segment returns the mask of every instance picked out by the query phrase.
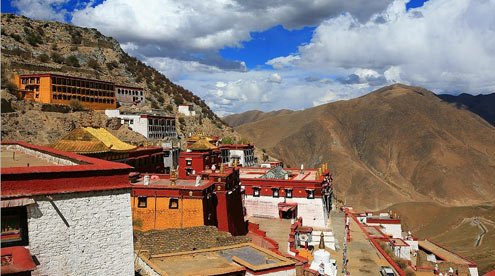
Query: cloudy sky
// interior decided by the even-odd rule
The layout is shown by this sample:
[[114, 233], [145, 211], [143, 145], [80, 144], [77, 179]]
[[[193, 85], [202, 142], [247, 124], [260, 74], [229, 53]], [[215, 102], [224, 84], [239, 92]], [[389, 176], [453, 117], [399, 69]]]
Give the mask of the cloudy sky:
[[213, 1], [193, 0], [184, 1], [162, 0], [18, 0], [2, 1], [2, 13], [12, 12], [33, 18], [63, 21], [79, 26], [96, 28], [106, 35], [116, 38], [127, 52], [159, 70], [172, 80], [199, 95], [220, 115], [255, 109], [267, 111], [285, 108], [302, 109], [333, 101], [354, 98], [385, 85], [398, 82], [425, 87], [439, 93], [457, 94], [463, 92], [475, 94], [495, 93], [495, 0], [356, 0], [352, 1], [334, 0], [217, 0]]

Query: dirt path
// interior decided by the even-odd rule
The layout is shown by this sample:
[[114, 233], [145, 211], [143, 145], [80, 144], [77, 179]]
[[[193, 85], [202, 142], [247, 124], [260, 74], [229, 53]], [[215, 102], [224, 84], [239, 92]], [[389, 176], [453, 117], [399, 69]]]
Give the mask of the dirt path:
[[477, 247], [481, 246], [482, 241], [483, 237], [487, 232], [488, 234], [488, 230], [484, 224], [477, 218], [474, 219], [474, 223], [476, 223], [479, 228], [480, 228], [481, 232], [478, 236], [476, 240], [475, 245]]

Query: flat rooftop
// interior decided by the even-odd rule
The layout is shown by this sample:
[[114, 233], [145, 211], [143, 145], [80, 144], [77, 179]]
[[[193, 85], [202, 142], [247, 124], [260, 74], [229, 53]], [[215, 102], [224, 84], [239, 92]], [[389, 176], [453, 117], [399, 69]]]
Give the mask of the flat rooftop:
[[199, 185], [196, 185], [196, 180], [184, 179], [177, 179], [174, 187], [173, 185], [172, 186], [172, 181], [169, 179], [154, 179], [150, 180], [149, 185], [144, 185], [144, 181], [142, 178], [137, 182], [132, 184], [135, 185], [150, 187], [173, 187], [179, 188], [184, 187], [184, 188], [189, 187], [201, 187], [210, 183], [210, 181], [208, 180], [203, 180], [203, 179], [198, 182]]
[[[304, 169], [302, 175], [299, 169], [283, 169], [289, 173], [289, 179], [286, 181], [316, 181], [320, 180], [316, 178], [317, 170], [313, 169]], [[267, 173], [271, 168], [262, 168], [244, 167], [240, 167], [240, 178], [249, 179], [254, 179], [259, 178]], [[285, 180], [283, 179], [276, 179], [279, 180]]]
[[48, 154], [47, 153], [29, 150], [20, 146], [6, 146], [2, 145], [1, 150], [1, 162], [0, 167], [3, 168], [28, 167], [49, 166], [61, 166], [76, 165], [78, 164], [69, 159], [66, 159]]
[[146, 261], [152, 264], [152, 267], [158, 268], [160, 273], [167, 275], [212, 275], [230, 273], [238, 271], [242, 271], [246, 268], [255, 272], [292, 266], [296, 263], [289, 259], [257, 246], [251, 243], [244, 243], [235, 245], [207, 249], [168, 254], [154, 255]]
[[448, 250], [435, 244], [430, 241], [426, 240], [420, 240], [419, 242], [418, 240], [419, 248], [422, 249], [426, 250], [434, 254], [438, 257], [439, 257], [445, 261], [457, 264], [465, 265], [469, 265], [472, 263], [471, 262]]

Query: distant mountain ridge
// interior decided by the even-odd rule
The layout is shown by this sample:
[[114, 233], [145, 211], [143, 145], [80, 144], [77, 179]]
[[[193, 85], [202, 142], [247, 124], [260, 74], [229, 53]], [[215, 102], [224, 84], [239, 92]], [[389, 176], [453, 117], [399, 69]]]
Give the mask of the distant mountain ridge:
[[442, 94], [438, 95], [438, 97], [447, 102], [452, 103], [461, 108], [465, 108], [478, 115], [487, 121], [495, 127], [495, 93], [488, 94], [484, 95], [472, 95], [463, 93], [458, 95]]
[[460, 109], [443, 101], [432, 92], [422, 88], [397, 84], [383, 88], [353, 100], [335, 102], [288, 114], [275, 116], [240, 126], [236, 130], [275, 157], [292, 166], [303, 163], [307, 166], [315, 166], [328, 161], [335, 175], [336, 188], [339, 199], [358, 208], [375, 209], [383, 208], [390, 204], [406, 201], [431, 201], [453, 206], [492, 202], [495, 195], [495, 131], [494, 127], [468, 110]]
[[285, 109], [274, 111], [269, 112], [265, 112], [257, 110], [252, 110], [241, 113], [229, 115], [222, 118], [224, 122], [225, 122], [232, 127], [237, 127], [245, 124], [254, 122], [266, 119], [275, 116], [289, 114], [295, 111]]

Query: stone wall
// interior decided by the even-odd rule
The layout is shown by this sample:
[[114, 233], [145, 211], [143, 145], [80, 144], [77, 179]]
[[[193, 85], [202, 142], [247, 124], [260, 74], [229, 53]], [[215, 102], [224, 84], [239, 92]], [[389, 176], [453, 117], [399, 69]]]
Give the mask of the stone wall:
[[133, 258], [133, 237], [129, 190], [115, 190], [113, 191], [106, 191], [60, 194], [49, 197], [41, 196], [35, 197], [36, 204], [28, 206], [28, 224], [29, 248], [32, 254], [41, 262], [32, 275], [134, 275]]

